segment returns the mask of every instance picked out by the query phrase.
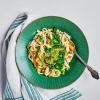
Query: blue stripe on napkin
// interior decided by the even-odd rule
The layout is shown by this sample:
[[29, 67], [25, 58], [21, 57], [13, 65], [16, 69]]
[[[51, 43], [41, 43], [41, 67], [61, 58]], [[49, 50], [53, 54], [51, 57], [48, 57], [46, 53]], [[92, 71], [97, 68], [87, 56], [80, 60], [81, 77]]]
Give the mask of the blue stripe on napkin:
[[42, 96], [40, 94], [36, 89], [36, 87], [32, 86], [26, 79], [22, 77], [22, 80], [25, 87], [30, 98], [30, 100], [43, 100]]
[[20, 97], [15, 98], [12, 91], [9, 83], [8, 80], [6, 80], [6, 84], [3, 95], [3, 99], [6, 100], [24, 100], [22, 96]]
[[58, 95], [51, 99], [49, 100], [74, 100], [80, 97], [81, 95], [79, 92], [72, 88], [73, 89], [71, 89], [68, 91], [64, 93]]

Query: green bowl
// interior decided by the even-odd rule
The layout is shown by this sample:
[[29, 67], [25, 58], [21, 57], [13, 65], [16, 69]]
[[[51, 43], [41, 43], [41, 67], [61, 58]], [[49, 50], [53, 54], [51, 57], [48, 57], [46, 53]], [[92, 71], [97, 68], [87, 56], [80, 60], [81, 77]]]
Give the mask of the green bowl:
[[28, 58], [28, 51], [27, 46], [30, 41], [32, 41], [32, 40], [36, 33], [37, 29], [41, 30], [43, 28], [51, 28], [55, 27], [59, 29], [68, 33], [72, 38], [74, 43], [75, 43], [76, 49], [78, 53], [86, 62], [88, 61], [89, 51], [87, 42], [85, 37], [83, 33], [80, 29], [80, 28], [70, 21], [64, 18], [56, 16], [47, 16], [45, 17], [44, 17], [37, 19], [33, 21], [28, 25], [24, 29], [20, 34], [17, 41], [16, 48], [16, 61], [18, 68], [20, 72], [31, 84], [44, 88], [50, 89], [54, 89], [61, 88], [67, 86], [71, 84], [79, 78], [85, 69], [84, 65], [80, 63], [76, 57], [74, 56], [70, 64], [71, 68], [70, 69], [65, 75], [60, 75], [62, 76], [54, 78], [52, 77], [47, 77], [43, 75], [40, 75], [37, 73], [35, 68], [31, 61]]

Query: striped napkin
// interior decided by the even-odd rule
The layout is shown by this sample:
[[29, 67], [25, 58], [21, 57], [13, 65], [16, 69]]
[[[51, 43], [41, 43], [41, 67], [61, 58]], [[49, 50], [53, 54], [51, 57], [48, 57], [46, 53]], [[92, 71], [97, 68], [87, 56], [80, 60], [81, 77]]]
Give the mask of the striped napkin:
[[6, 72], [7, 76], [5, 88], [3, 92], [3, 100], [75, 100], [81, 96], [81, 93], [80, 93], [76, 90], [72, 88], [68, 90], [69, 89], [63, 88], [64, 89], [51, 90], [43, 89], [35, 86], [29, 83], [19, 72], [16, 65], [15, 60], [15, 52], [16, 40], [18, 36], [22, 30], [28, 23], [34, 19], [38, 18], [38, 16], [35, 16], [30, 20], [29, 14], [25, 13], [21, 13], [23, 14], [18, 15], [16, 19], [13, 22], [6, 33], [4, 40], [3, 40], [1, 53], [2, 59], [2, 63], [3, 67], [6, 67]]

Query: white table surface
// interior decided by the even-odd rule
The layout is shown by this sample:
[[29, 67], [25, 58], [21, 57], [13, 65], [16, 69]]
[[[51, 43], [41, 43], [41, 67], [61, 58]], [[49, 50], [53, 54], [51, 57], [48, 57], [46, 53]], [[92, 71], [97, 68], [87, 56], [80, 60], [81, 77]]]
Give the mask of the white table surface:
[[[78, 25], [81, 28], [85, 35], [87, 39], [89, 46], [89, 51], [90, 49], [89, 55], [89, 59], [88, 64], [92, 66], [100, 73], [100, 34], [100, 1], [98, 0], [0, 0], [0, 45], [4, 34], [8, 27], [16, 16], [17, 15], [22, 12], [31, 12], [35, 14], [44, 15], [56, 15], [64, 17], [72, 21]], [[76, 89], [80, 91], [85, 98], [87, 100], [100, 100], [100, 80], [97, 80], [93, 79], [87, 70], [87, 68], [84, 73], [82, 75], [73, 85], [75, 87], [76, 85]], [[2, 80], [5, 78], [2, 78], [2, 77], [4, 73], [2, 70], [3, 68], [0, 64], [0, 100], [3, 100], [1, 99], [2, 85]], [[0, 59], [1, 61], [1, 57]]]

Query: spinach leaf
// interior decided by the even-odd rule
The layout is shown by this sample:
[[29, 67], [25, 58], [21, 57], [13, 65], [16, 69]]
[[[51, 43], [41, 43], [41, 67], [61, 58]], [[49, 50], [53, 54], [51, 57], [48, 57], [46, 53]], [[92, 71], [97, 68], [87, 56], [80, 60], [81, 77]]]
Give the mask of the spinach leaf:
[[53, 33], [56, 33], [57, 29], [56, 27], [53, 27]]
[[38, 53], [40, 50], [40, 46], [37, 46], [36, 48], [37, 50], [35, 55], [35, 59], [37, 57]]
[[59, 34], [55, 33], [53, 33], [53, 37], [56, 41], [60, 42], [60, 38]]
[[60, 37], [58, 33], [57, 35], [57, 30], [54, 26], [53, 31], [53, 42], [52, 40], [53, 44], [56, 44], [60, 42]]
[[56, 44], [52, 47], [55, 48], [63, 48], [63, 45], [61, 44]]
[[61, 65], [64, 64], [64, 59], [58, 59], [56, 63], [57, 65]]
[[47, 48], [49, 47], [45, 46], [45, 49], [44, 49], [46, 53], [48, 53], [52, 51], [52, 48]]
[[37, 46], [36, 48], [39, 53], [40, 50], [40, 46]]
[[38, 38], [40, 38], [40, 42], [43, 42], [44, 40], [43, 35], [42, 35]]
[[61, 69], [61, 74], [64, 75], [65, 73], [65, 69]]
[[59, 53], [58, 59], [57, 60], [55, 66], [59, 66], [60, 70], [61, 69], [63, 64], [64, 64], [64, 60], [65, 52], [64, 50], [61, 50]]

